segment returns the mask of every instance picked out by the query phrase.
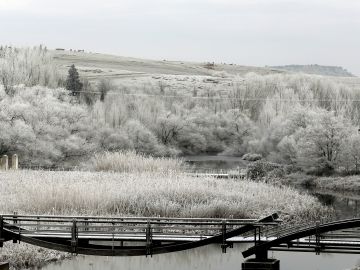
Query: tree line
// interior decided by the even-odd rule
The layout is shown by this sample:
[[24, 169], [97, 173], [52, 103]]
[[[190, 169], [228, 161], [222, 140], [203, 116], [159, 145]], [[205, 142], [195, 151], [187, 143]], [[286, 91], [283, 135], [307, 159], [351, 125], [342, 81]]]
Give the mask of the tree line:
[[[0, 154], [14, 152], [21, 154], [28, 163], [52, 165], [78, 161], [86, 158], [93, 153], [101, 151], [135, 150], [142, 153], [160, 156], [173, 156], [187, 154], [216, 153], [239, 156], [254, 154], [270, 161], [283, 164], [294, 169], [320, 174], [341, 170], [350, 173], [359, 173], [360, 139], [358, 130], [360, 106], [358, 90], [326, 77], [297, 74], [285, 74], [265, 75], [249, 74], [244, 77], [231, 77], [232, 89], [225, 93], [210, 89], [198, 90], [195, 97], [190, 91], [168, 95], [167, 90], [148, 85], [136, 89], [119, 87], [103, 79], [95, 85], [80, 78], [75, 66], [70, 67], [67, 77], [60, 74], [49, 53], [43, 47], [2, 53], [0, 60], [0, 123], [2, 127], [0, 139]], [[53, 66], [52, 73], [46, 72], [44, 66]]]

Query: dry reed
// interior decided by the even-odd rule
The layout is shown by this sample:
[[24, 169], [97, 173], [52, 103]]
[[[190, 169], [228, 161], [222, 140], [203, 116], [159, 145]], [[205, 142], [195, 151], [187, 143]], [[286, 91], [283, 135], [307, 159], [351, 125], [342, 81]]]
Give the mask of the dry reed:
[[210, 177], [194, 178], [185, 174], [173, 173], [139, 173], [81, 172], [27, 171], [18, 171], [0, 172], [0, 191], [2, 198], [0, 202], [0, 212], [10, 213], [14, 211], [21, 213], [45, 214], [113, 215], [122, 216], [126, 215], [147, 216], [194, 217], [227, 217], [231, 215], [238, 218], [255, 218], [278, 211], [287, 219], [314, 219], [328, 211], [313, 196], [302, 194], [289, 187], [278, 187], [262, 183], [257, 183], [245, 180], [223, 179], [217, 179]]
[[185, 167], [184, 162], [180, 159], [176, 158], [156, 157], [148, 156], [131, 151], [121, 151], [117, 152], [106, 152], [95, 155], [91, 162], [91, 169], [97, 171], [106, 171], [128, 173], [142, 173], [146, 172], [153, 173], [169, 173], [180, 172]]

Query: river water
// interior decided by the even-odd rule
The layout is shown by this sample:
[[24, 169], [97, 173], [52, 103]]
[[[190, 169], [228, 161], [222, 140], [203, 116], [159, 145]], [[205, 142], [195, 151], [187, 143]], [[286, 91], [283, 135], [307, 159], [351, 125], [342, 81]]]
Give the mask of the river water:
[[[212, 245], [191, 250], [173, 253], [158, 255], [151, 257], [113, 257], [77, 256], [73, 259], [46, 266], [43, 270], [137, 270], [240, 270], [243, 259], [241, 252], [251, 245], [247, 244], [236, 244], [233, 249], [228, 249], [226, 254], [222, 254], [220, 246], [216, 245]], [[280, 260], [280, 266], [282, 270], [340, 270], [351, 269], [360, 263], [360, 255], [338, 254], [325, 254], [315, 255], [315, 253], [271, 252], [270, 250], [269, 256]], [[303, 190], [314, 195], [324, 204], [334, 206], [337, 218], [339, 219], [359, 216], [360, 204], [360, 194], [342, 193], [331, 191], [325, 191]], [[188, 157], [188, 161], [194, 168], [214, 170], [225, 170], [244, 167], [247, 164], [238, 158], [228, 157], [206, 156]]]
[[[58, 264], [52, 264], [42, 269], [45, 270], [105, 270], [201, 270], [241, 270], [241, 264], [244, 260], [240, 252], [244, 250], [250, 245], [241, 244], [237, 244], [225, 254], [222, 253], [220, 246], [216, 245], [207, 246], [195, 249], [180, 252], [157, 255], [150, 257], [106, 257], [84, 256], [77, 256], [73, 259], [64, 261]], [[315, 255], [315, 253], [270, 252], [269, 255], [280, 260], [280, 266], [282, 270], [341, 270], [350, 269], [360, 263], [360, 255], [332, 254], [325, 254]]]

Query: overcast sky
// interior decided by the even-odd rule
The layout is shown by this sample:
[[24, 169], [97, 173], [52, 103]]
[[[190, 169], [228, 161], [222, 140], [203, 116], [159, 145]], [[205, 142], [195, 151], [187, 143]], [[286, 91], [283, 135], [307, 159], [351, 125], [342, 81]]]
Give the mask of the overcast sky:
[[84, 49], [88, 51], [111, 53], [121, 55], [156, 59], [210, 61], [259, 66], [293, 64], [317, 64], [342, 66], [360, 76], [360, 0], [152, 0], [0, 0], [0, 44], [9, 44], [20, 46], [43, 44], [51, 48], [59, 47], [63, 48]]

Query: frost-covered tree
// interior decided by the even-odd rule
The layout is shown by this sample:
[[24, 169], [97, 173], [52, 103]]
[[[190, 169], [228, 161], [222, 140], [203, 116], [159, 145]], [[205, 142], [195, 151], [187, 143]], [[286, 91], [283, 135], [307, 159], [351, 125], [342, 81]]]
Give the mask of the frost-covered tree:
[[69, 97], [64, 89], [50, 89], [38, 86], [33, 88], [21, 87], [15, 87], [13, 96], [6, 96], [0, 100], [0, 154], [11, 154], [15, 153], [21, 156], [21, 160], [22, 164], [49, 166], [62, 164], [77, 161], [86, 156], [97, 147], [95, 130], [94, 127], [97, 126], [90, 117], [85, 107], [78, 104], [72, 104]]
[[86, 79], [83, 79], [81, 83], [83, 84], [82, 91], [80, 94], [80, 98], [81, 102], [82, 102], [90, 106], [91, 106], [95, 103], [97, 95], [94, 92], [93, 86], [92, 85], [89, 80], [85, 78]]
[[298, 163], [306, 170], [313, 168], [320, 173], [330, 173], [335, 169], [339, 161], [342, 149], [342, 144], [349, 134], [350, 128], [348, 123], [343, 117], [334, 115], [334, 113], [325, 111], [319, 111], [309, 126], [299, 132], [299, 139], [297, 143], [298, 149]]
[[284, 136], [277, 146], [282, 163], [294, 165], [296, 164], [297, 154], [298, 150], [296, 142], [294, 136]]
[[53, 60], [52, 54], [45, 48], [38, 46], [40, 47], [29, 48], [25, 48], [3, 47], [0, 59], [0, 82], [3, 86], [6, 93], [8, 94], [12, 94], [12, 90], [14, 86], [22, 84], [26, 86], [31, 86], [40, 85], [52, 88], [58, 87], [62, 79], [62, 75], [59, 71], [57, 66]]
[[100, 93], [100, 101], [103, 102], [104, 102], [105, 98], [107, 94], [112, 88], [113, 87], [111, 81], [108, 79], [101, 79], [98, 84], [97, 87], [97, 88]]
[[354, 132], [354, 133], [350, 135], [347, 139], [345, 138], [342, 145], [342, 150], [340, 158], [340, 165], [344, 167], [348, 172], [353, 172], [357, 174], [360, 172], [360, 136], [358, 133]]
[[169, 144], [174, 140], [176, 140], [179, 135], [180, 132], [185, 128], [186, 124], [186, 120], [178, 116], [171, 114], [169, 114], [165, 117], [161, 117], [157, 119], [157, 122], [155, 130], [158, 137], [164, 145], [168, 145]]

